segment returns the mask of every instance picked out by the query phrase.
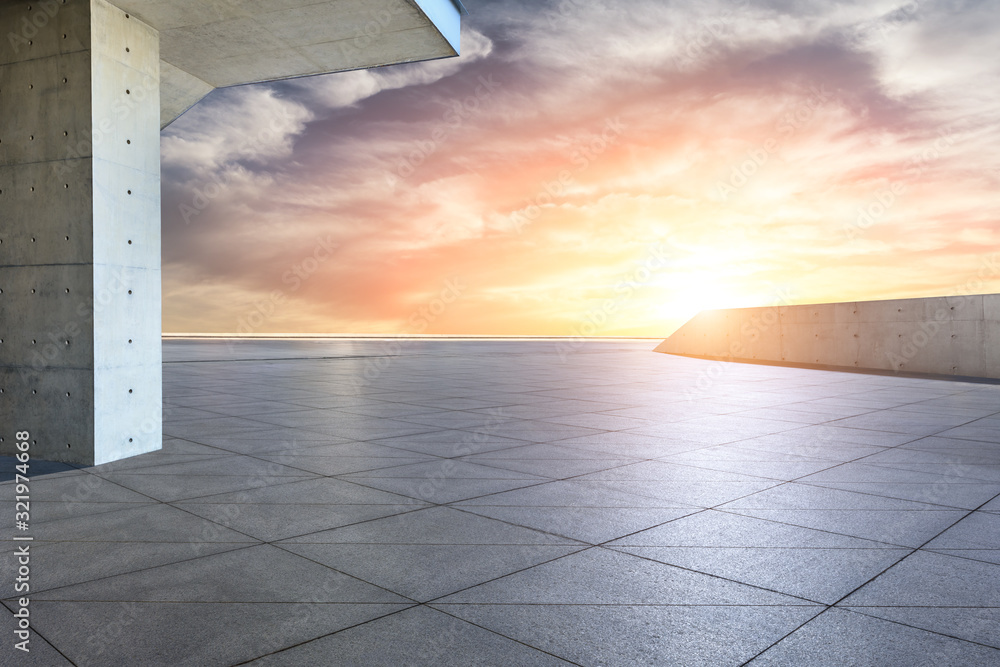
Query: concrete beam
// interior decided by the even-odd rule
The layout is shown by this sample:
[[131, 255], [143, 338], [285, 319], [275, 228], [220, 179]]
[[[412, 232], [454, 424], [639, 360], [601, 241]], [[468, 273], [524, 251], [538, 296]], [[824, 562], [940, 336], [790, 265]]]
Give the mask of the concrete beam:
[[212, 85], [172, 65], [161, 60], [161, 74], [160, 83], [161, 103], [160, 124], [161, 130], [182, 115], [215, 89]]
[[161, 127], [165, 127], [214, 88], [456, 56], [460, 54], [461, 3], [454, 0], [270, 0], [110, 0], [114, 5], [159, 31], [164, 88]]
[[699, 314], [657, 347], [656, 352], [736, 362], [767, 363], [813, 367], [1000, 379], [1000, 294], [981, 295], [706, 311]]

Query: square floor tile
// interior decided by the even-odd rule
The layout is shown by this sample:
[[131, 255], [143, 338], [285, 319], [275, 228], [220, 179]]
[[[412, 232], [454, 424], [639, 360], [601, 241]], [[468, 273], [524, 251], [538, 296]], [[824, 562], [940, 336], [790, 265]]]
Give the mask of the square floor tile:
[[819, 607], [726, 606], [599, 605], [439, 604], [434, 607], [498, 633], [581, 665], [605, 665], [609, 667], [631, 667], [635, 665], [738, 666], [818, 613]]
[[[53, 638], [53, 644], [77, 665], [142, 665], [146, 667], [174, 667], [188, 664], [209, 667], [225, 667], [264, 655], [404, 609], [406, 605], [390, 603], [373, 604], [293, 603], [279, 605], [238, 603], [158, 603], [127, 601], [46, 602], [33, 600], [33, 627], [44, 636]], [[39, 664], [54, 666], [64, 664], [56, 660]]]
[[984, 512], [973, 512], [924, 546], [925, 550], [1000, 564], [1000, 515]]
[[93, 601], [267, 603], [306, 602], [315, 603], [396, 603], [404, 601], [398, 596], [273, 546], [264, 544], [210, 555], [62, 588], [33, 595], [33, 600], [72, 601]]
[[843, 601], [842, 606], [928, 630], [1000, 648], [1000, 565], [935, 553], [921, 551], [910, 556]]
[[841, 667], [845, 665], [909, 665], [925, 667], [999, 664], [1000, 651], [946, 636], [844, 610], [833, 609], [817, 617], [747, 664], [754, 667], [806, 665], [820, 667]]
[[300, 537], [280, 543], [281, 547], [415, 600], [426, 601], [585, 548], [578, 542], [448, 508], [439, 507]]
[[500, 664], [554, 666], [573, 664], [449, 615], [422, 605], [297, 646], [250, 663], [256, 667], [270, 667], [326, 664], [333, 655], [339, 664], [372, 667], [396, 667], [407, 664], [465, 667], [492, 667]]
[[437, 601], [443, 603], [486, 604], [562, 604], [589, 605], [593, 604], [624, 605], [810, 605], [806, 602], [784, 595], [663, 564], [608, 549], [595, 547], [467, 590]]
[[627, 553], [826, 604], [832, 604], [890, 567], [912, 551], [866, 540], [747, 517], [738, 516], [708, 510], [611, 542], [607, 546]]

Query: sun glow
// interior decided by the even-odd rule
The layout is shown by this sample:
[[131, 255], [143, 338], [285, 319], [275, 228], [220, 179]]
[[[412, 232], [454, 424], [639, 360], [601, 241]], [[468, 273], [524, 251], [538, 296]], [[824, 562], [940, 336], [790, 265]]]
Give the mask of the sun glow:
[[[1000, 31], [1000, 15], [990, 3], [966, 3], [962, 11], [928, 2], [918, 16], [887, 31], [876, 30], [885, 3], [812, 3], [808, 14], [756, 8], [727, 25], [725, 49], [684, 41], [685, 26], [703, 26], [708, 4], [654, 1], [634, 3], [560, 3], [560, 20], [538, 22], [539, 9], [499, 9], [504, 3], [482, 3], [470, 18], [463, 57], [457, 60], [221, 92], [171, 125], [163, 139], [165, 330], [233, 332], [274, 304], [255, 332], [394, 332], [444, 334], [665, 336], [700, 310], [952, 294], [975, 280], [980, 293], [1000, 290], [994, 255], [1000, 233], [996, 156], [1000, 151], [1000, 77], [987, 35]], [[449, 281], [463, 287], [443, 312], [422, 315]], [[282, 280], [322, 248], [335, 247], [329, 258], [290, 283]], [[665, 33], [682, 39], [682, 62], [663, 48]], [[947, 25], [958, 36], [948, 44], [938, 25]], [[180, 213], [203, 201], [195, 219]]]

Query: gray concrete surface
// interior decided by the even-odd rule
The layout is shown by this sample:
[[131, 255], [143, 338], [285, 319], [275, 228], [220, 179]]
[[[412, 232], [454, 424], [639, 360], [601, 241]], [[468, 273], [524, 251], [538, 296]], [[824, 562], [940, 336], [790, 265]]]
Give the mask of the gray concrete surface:
[[729, 361], [794, 364], [823, 367], [1000, 379], [1000, 294], [929, 298], [736, 309], [701, 312], [656, 348], [658, 352]]
[[90, 464], [108, 462], [159, 448], [162, 440], [160, 335], [161, 329], [159, 129], [215, 87], [458, 55], [461, 4], [453, 0], [220, 1], [182, 0], [9, 0], [0, 3], [0, 224], [0, 424], [0, 453], [12, 453], [16, 430], [33, 432], [35, 458]]
[[[89, 469], [54, 463], [32, 464], [32, 505], [32, 654], [15, 657], [9, 640], [0, 645], [0, 664], [46, 665], [585, 665], [990, 666], [1000, 658], [1000, 386], [729, 363], [651, 354], [652, 342], [404, 342], [397, 348], [384, 341], [169, 341], [164, 345], [165, 435], [164, 450]], [[6, 607], [12, 610], [13, 542], [0, 542], [0, 569]], [[11, 637], [13, 614], [4, 611], [0, 636]], [[13, 527], [13, 502], [3, 502], [3, 526]], [[10, 475], [14, 461], [0, 458], [0, 469]], [[0, 495], [10, 499], [12, 482], [4, 482]]]

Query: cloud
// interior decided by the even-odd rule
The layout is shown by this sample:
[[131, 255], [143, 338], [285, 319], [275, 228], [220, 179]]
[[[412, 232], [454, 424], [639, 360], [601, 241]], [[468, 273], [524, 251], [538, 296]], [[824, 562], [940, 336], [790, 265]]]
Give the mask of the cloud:
[[290, 84], [314, 101], [330, 109], [334, 109], [351, 106], [362, 100], [372, 97], [383, 89], [381, 83], [374, 73], [368, 70], [357, 70], [335, 74], [310, 77], [294, 81]]
[[315, 117], [312, 111], [296, 101], [280, 98], [267, 87], [245, 86], [218, 92], [186, 115], [183, 123], [166, 131], [161, 140], [161, 159], [165, 169], [179, 168], [198, 173], [219, 169], [235, 162], [256, 163], [260, 164], [290, 157], [295, 137], [302, 133], [307, 123]]
[[[997, 204], [1000, 74], [990, 50], [1000, 27], [991, 4], [952, 0], [849, 2], [762, 0], [750, 3], [578, 0], [526, 3], [505, 0], [471, 5], [462, 58], [370, 70], [222, 91], [175, 123], [164, 136], [164, 254], [167, 327], [229, 331], [258, 301], [278, 292], [284, 300], [258, 331], [403, 331], [410, 316], [455, 276], [469, 285], [461, 299], [433, 322], [428, 332], [574, 334], [590, 311], [611, 299], [658, 243], [669, 243], [673, 263], [633, 289], [600, 331], [667, 335], [694, 307], [768, 304], [786, 286], [803, 302], [948, 293], [994, 249], [1000, 230]], [[327, 261], [314, 260], [323, 243], [336, 247]], [[527, 225], [510, 223], [530, 213]]]

